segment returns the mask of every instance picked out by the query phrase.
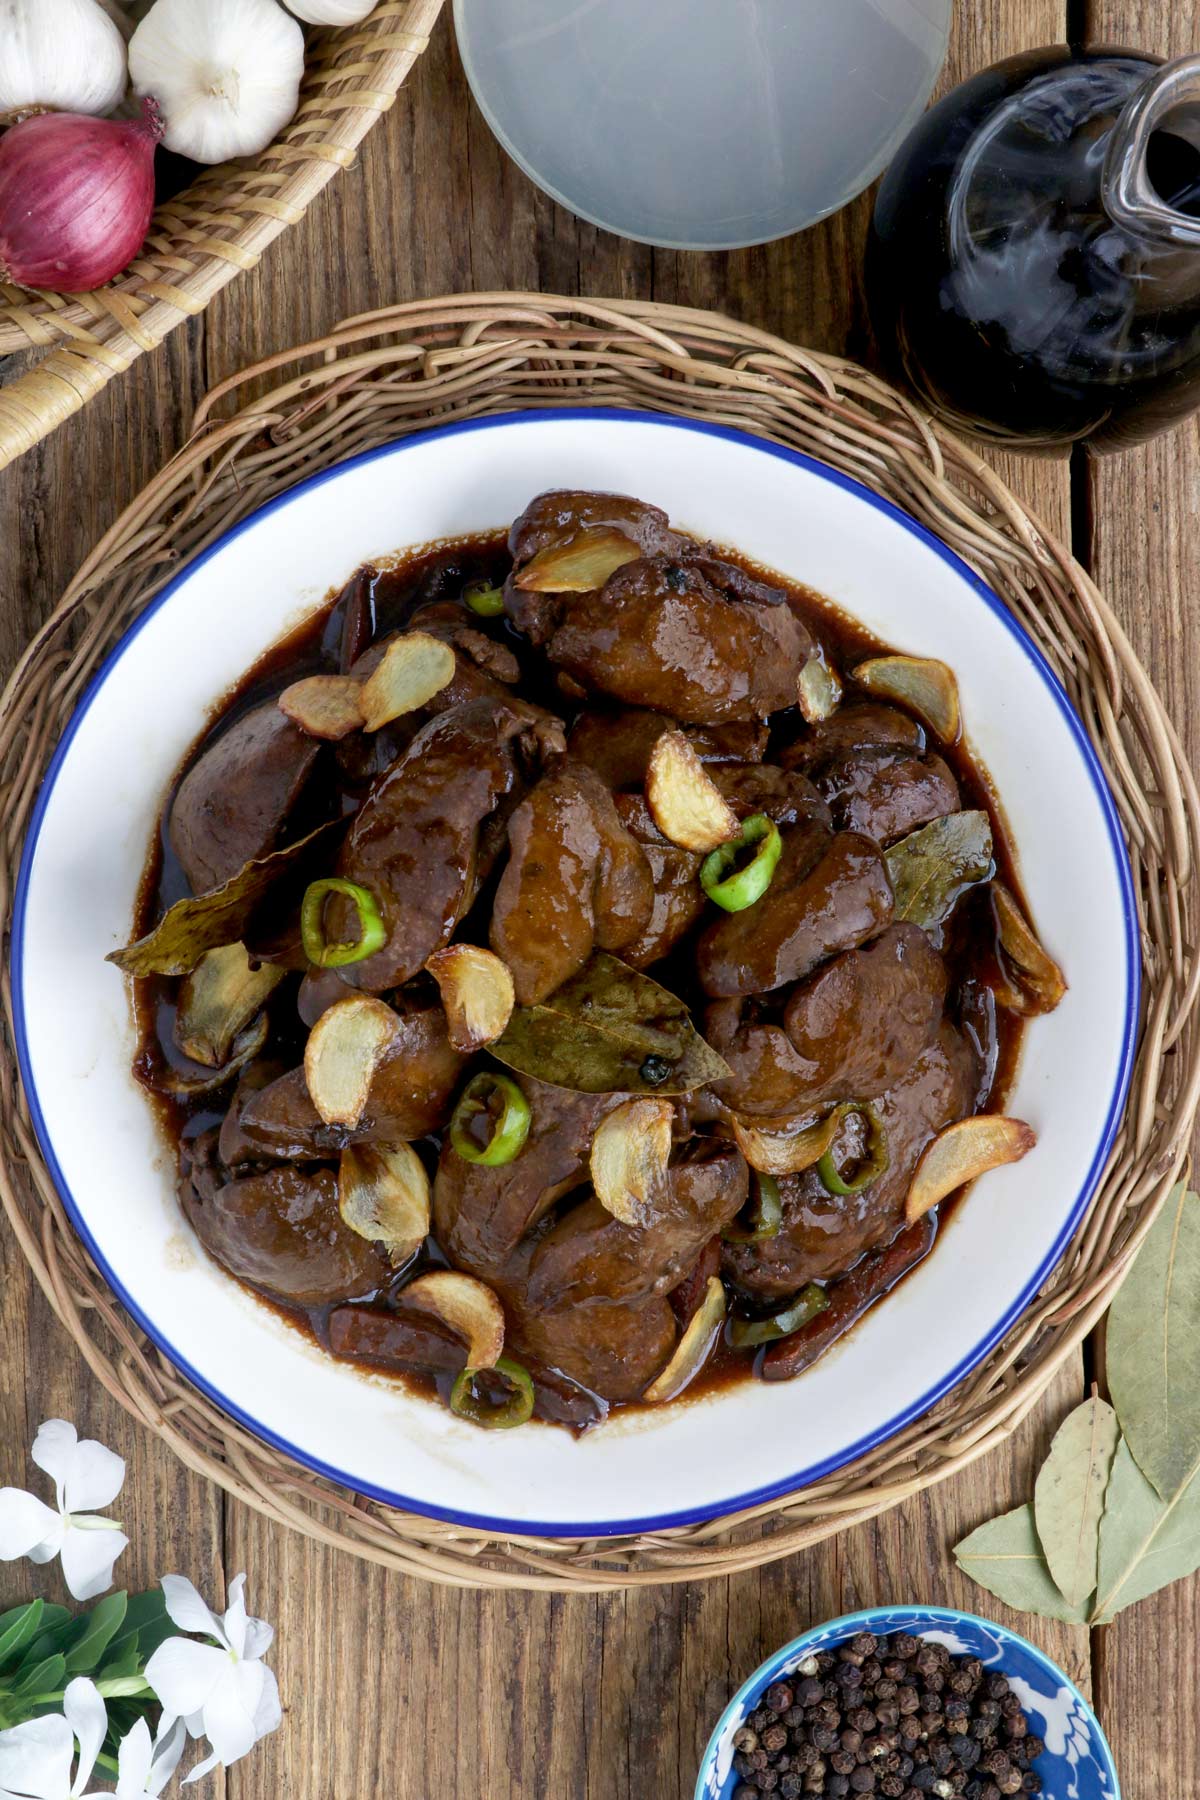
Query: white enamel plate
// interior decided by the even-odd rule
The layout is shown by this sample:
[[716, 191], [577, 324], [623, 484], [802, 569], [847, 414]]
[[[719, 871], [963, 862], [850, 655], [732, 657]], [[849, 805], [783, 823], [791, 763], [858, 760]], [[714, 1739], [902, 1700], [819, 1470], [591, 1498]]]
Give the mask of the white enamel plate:
[[[259, 1436], [363, 1494], [489, 1529], [586, 1536], [661, 1528], [724, 1513], [798, 1488], [896, 1432], [980, 1361], [1042, 1285], [1089, 1205], [1127, 1095], [1138, 994], [1137, 946], [1129, 871], [1111, 799], [1081, 727], [1049, 669], [997, 600], [939, 542], [864, 489], [823, 466], [736, 432], [634, 413], [558, 412], [507, 416], [428, 433], [358, 459], [292, 490], [212, 547], [153, 602], [102, 668], [58, 747], [28, 836], [14, 920], [13, 967], [21, 1066], [42, 1147], [74, 1224], [117, 1295], [171, 1360], [208, 1396]], [[751, 1384], [650, 1416], [617, 1417], [579, 1442], [549, 1426], [490, 1434], [316, 1351], [205, 1257], [175, 1201], [173, 1159], [128, 1068], [135, 1041], [126, 984], [105, 954], [127, 940], [145, 854], [170, 777], [219, 698], [266, 649], [365, 561], [416, 544], [502, 526], [549, 486], [618, 489], [659, 504], [684, 528], [725, 543], [827, 595], [897, 649], [944, 658], [958, 673], [967, 733], [1001, 795], [1037, 926], [1071, 983], [1060, 1009], [1031, 1023], [1009, 1109], [1037, 1128], [1038, 1148], [1020, 1165], [986, 1175], [949, 1227], [933, 1256], [814, 1371], [788, 1385]]]

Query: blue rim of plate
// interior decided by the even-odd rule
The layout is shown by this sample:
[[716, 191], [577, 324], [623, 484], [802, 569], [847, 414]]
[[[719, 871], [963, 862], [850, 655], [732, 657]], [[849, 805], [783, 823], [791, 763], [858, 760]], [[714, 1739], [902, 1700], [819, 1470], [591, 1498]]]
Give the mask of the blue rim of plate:
[[707, 1741], [698, 1769], [694, 1800], [706, 1800], [701, 1787], [710, 1759], [732, 1720], [763, 1692], [776, 1670], [792, 1659], [811, 1640], [836, 1634], [839, 1641], [861, 1631], [871, 1631], [885, 1617], [911, 1617], [913, 1627], [919, 1631], [918, 1620], [931, 1626], [968, 1624], [1011, 1642], [1033, 1659], [1052, 1678], [1066, 1687], [1081, 1707], [1107, 1759], [1108, 1771], [1114, 1782], [1113, 1800], [1121, 1800], [1120, 1781], [1112, 1749], [1090, 1702], [1074, 1682], [1044, 1651], [1010, 1628], [963, 1610], [916, 1604], [878, 1604], [812, 1627], [771, 1654], [748, 1676], [728, 1702]]
[[[146, 1335], [201, 1394], [266, 1444], [319, 1475], [384, 1505], [490, 1534], [530, 1535], [571, 1539], [633, 1535], [684, 1527], [781, 1499], [825, 1477], [888, 1440], [927, 1411], [980, 1364], [1027, 1308], [1061, 1257], [1084, 1216], [1097, 1187], [1120, 1124], [1132, 1075], [1141, 982], [1140, 946], [1131, 869], [1114, 802], [1095, 752], [1065, 691], [1044, 656], [993, 591], [947, 545], [909, 515], [862, 484], [818, 460], [731, 427], [634, 409], [576, 407], [508, 412], [442, 425], [361, 453], [286, 490], [233, 527], [177, 573], [130, 626], [89, 683], [54, 752], [36, 800], [23, 846], [13, 906], [10, 960], [17, 1062], [38, 1143], [71, 1223], [109, 1287]], [[1012, 635], [1061, 712], [1084, 762], [1106, 824], [1123, 905], [1127, 962], [1125, 1027], [1117, 1076], [1100, 1139], [1068, 1218], [1046, 1257], [1019, 1295], [974, 1347], [940, 1380], [891, 1419], [828, 1458], [751, 1491], [705, 1505], [641, 1519], [588, 1521], [513, 1520], [438, 1506], [368, 1483], [300, 1448], [268, 1428], [218, 1390], [180, 1354], [119, 1281], [98, 1248], [60, 1166], [44, 1118], [29, 1057], [22, 969], [28, 888], [43, 821], [60, 771], [90, 705], [131, 643], [188, 578], [259, 521], [350, 470], [424, 446], [428, 441], [508, 427], [570, 422], [586, 425], [598, 419], [702, 434], [780, 459], [857, 497], [915, 537], [953, 569]]]

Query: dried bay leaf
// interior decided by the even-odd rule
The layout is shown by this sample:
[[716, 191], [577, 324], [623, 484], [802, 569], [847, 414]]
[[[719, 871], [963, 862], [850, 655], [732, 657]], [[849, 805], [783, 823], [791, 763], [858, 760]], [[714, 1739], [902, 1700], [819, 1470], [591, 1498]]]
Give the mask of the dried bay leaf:
[[895, 921], [909, 921], [928, 929], [944, 922], [965, 890], [991, 877], [993, 870], [993, 841], [988, 813], [976, 810], [949, 814], [910, 834], [885, 852], [885, 860], [895, 896]]
[[1141, 1248], [1109, 1314], [1106, 1347], [1106, 1369], [1109, 1386], [1131, 1454], [1160, 1496], [1171, 1500], [1200, 1470], [1200, 1197], [1176, 1186]]
[[605, 952], [596, 952], [584, 968], [538, 1005], [516, 1008], [503, 1034], [487, 1048], [504, 1065], [554, 1086], [585, 1093], [678, 1094], [729, 1076], [728, 1066], [696, 1031], [685, 1004], [654, 981]]
[[1113, 1461], [1120, 1436], [1116, 1412], [1107, 1403], [1094, 1396], [1070, 1413], [1056, 1434], [1035, 1483], [1035, 1527], [1050, 1573], [1065, 1599], [1071, 1606], [1081, 1606], [1096, 1589], [1100, 1524]]
[[344, 821], [336, 820], [320, 826], [296, 843], [248, 862], [223, 885], [202, 894], [181, 899], [172, 905], [150, 933], [105, 958], [135, 978], [154, 974], [185, 975], [195, 968], [207, 950], [243, 940], [256, 910], [284, 880], [298, 884], [326, 860], [327, 839], [344, 828]]
[[963, 1572], [1014, 1609], [1034, 1612], [1070, 1623], [1086, 1623], [1087, 1607], [1068, 1603], [1055, 1584], [1037, 1534], [1033, 1507], [1027, 1504], [984, 1524], [955, 1546], [954, 1554]]
[[1190, 1478], [1170, 1500], [1163, 1500], [1138, 1466], [1125, 1439], [1121, 1440], [1114, 1462], [1100, 1534], [1097, 1595], [1090, 1623], [1108, 1623], [1120, 1610], [1200, 1568], [1200, 1482]]

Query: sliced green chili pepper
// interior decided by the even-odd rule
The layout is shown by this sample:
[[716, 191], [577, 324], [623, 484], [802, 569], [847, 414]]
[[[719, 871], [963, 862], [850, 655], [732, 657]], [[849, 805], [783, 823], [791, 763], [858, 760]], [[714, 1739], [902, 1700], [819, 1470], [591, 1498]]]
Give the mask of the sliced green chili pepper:
[[[700, 866], [700, 883], [710, 899], [730, 913], [745, 910], [760, 899], [770, 884], [780, 857], [782, 845], [780, 834], [775, 824], [765, 814], [753, 814], [745, 820], [739, 837], [711, 852]], [[757, 845], [753, 858], [741, 868], [736, 868], [738, 857], [745, 849]]]
[[504, 610], [503, 589], [481, 580], [470, 583], [463, 591], [462, 597], [467, 607], [477, 615], [483, 617], [493, 617], [502, 614]]
[[782, 1223], [782, 1203], [777, 1181], [768, 1174], [755, 1172], [754, 1189], [749, 1210], [731, 1223], [721, 1234], [724, 1241], [732, 1243], [753, 1243], [774, 1237], [779, 1233]]
[[852, 1101], [844, 1103], [835, 1109], [831, 1117], [836, 1121], [835, 1130], [847, 1116], [857, 1115], [863, 1118], [867, 1127], [867, 1142], [865, 1152], [853, 1174], [847, 1176], [840, 1173], [835, 1162], [833, 1142], [816, 1164], [817, 1174], [827, 1191], [834, 1196], [847, 1196], [859, 1193], [885, 1173], [889, 1165], [890, 1156], [883, 1124], [874, 1106], [868, 1103]]
[[[476, 1370], [466, 1368], [456, 1379], [451, 1392], [450, 1407], [455, 1414], [486, 1429], [510, 1429], [523, 1424], [532, 1416], [535, 1398], [533, 1382], [525, 1368], [510, 1358], [500, 1357], [493, 1368]], [[478, 1393], [476, 1383], [480, 1375], [502, 1375], [507, 1382], [510, 1390], [507, 1399], [495, 1404]]]
[[[328, 878], [311, 882], [302, 900], [300, 920], [303, 948], [310, 963], [321, 968], [343, 967], [364, 960], [382, 948], [387, 939], [387, 930], [374, 896], [367, 888], [340, 878]], [[324, 907], [327, 897], [334, 893], [344, 896], [354, 905], [358, 918], [359, 938], [350, 942], [331, 942], [326, 939], [323, 924]]]
[[[531, 1125], [531, 1110], [523, 1092], [511, 1078], [494, 1071], [484, 1071], [474, 1076], [462, 1093], [451, 1120], [449, 1131], [452, 1148], [467, 1161], [491, 1167], [507, 1164], [516, 1158], [525, 1143]], [[482, 1146], [471, 1132], [471, 1125], [481, 1117], [491, 1124], [491, 1135]]]
[[775, 1341], [796, 1331], [823, 1312], [830, 1303], [826, 1291], [814, 1282], [803, 1287], [798, 1297], [776, 1314], [760, 1319], [731, 1318], [727, 1328], [728, 1341], [736, 1348], [751, 1347]]

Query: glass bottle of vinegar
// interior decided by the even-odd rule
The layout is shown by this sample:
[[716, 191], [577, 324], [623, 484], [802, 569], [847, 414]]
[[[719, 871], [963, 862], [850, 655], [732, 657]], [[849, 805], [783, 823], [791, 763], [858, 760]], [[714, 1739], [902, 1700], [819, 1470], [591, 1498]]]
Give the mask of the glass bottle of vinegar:
[[886, 361], [932, 406], [965, 432], [1026, 448], [1089, 441], [1098, 448], [1123, 448], [1174, 424], [1200, 404], [1200, 56], [1167, 65], [1124, 49], [1075, 52], [1059, 47], [1012, 58], [967, 81], [924, 116], [891, 165], [878, 196], [867, 266], [872, 320]]

